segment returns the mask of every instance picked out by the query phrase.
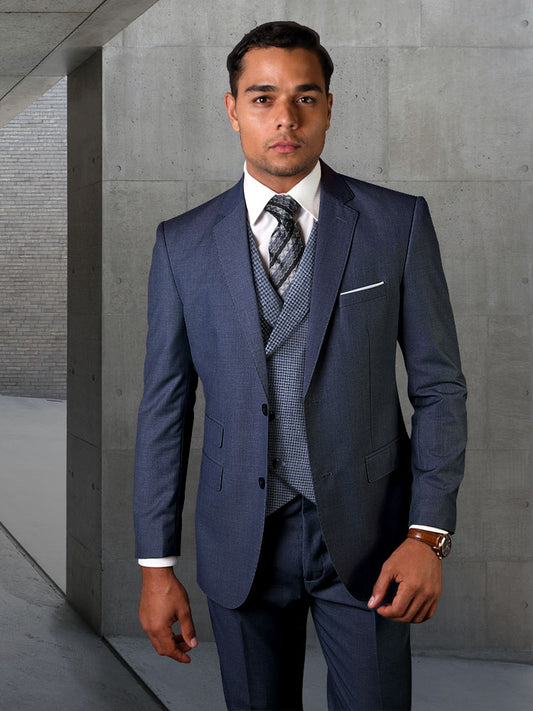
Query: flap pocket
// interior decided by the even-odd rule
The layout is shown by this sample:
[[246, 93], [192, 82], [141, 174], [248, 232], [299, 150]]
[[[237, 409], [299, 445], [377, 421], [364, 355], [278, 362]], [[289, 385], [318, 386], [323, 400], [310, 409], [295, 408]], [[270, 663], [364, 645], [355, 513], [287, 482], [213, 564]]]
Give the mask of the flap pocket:
[[223, 474], [223, 467], [212, 459], [203, 451], [202, 458], [200, 480], [200, 486], [206, 486], [216, 491], [220, 491], [222, 488]]
[[402, 449], [401, 444], [402, 438], [398, 437], [390, 443], [371, 453], [365, 457], [365, 462], [367, 478], [370, 483], [378, 480], [394, 471], [400, 467], [402, 460]]
[[223, 443], [224, 428], [222, 424], [217, 421], [206, 414], [204, 420], [204, 437], [203, 446], [205, 451], [209, 453], [221, 448]]
[[339, 307], [342, 307], [376, 299], [382, 297], [386, 296], [386, 282], [377, 282], [379, 283], [369, 285], [365, 287], [361, 287], [351, 290], [347, 290], [340, 294], [338, 300]]

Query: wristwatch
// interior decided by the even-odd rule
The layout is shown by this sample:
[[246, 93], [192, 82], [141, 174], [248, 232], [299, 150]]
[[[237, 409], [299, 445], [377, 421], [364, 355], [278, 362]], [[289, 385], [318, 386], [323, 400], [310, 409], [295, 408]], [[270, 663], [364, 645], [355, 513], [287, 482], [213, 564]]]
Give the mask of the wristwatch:
[[450, 535], [414, 528], [410, 528], [408, 532], [407, 537], [415, 539], [428, 544], [434, 551], [439, 559], [442, 559], [448, 556], [451, 551], [452, 544]]

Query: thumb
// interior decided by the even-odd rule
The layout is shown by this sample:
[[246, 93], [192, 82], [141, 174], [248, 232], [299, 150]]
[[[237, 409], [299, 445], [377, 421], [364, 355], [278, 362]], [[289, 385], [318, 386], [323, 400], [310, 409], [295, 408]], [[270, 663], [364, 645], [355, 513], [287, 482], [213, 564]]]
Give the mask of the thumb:
[[188, 599], [187, 599], [185, 604], [178, 612], [178, 619], [180, 626], [181, 635], [183, 639], [189, 647], [194, 648], [198, 644], [196, 636], [195, 628]]
[[393, 579], [393, 575], [382, 569], [380, 574], [373, 588], [372, 595], [367, 603], [369, 608], [373, 609], [379, 606], [383, 600]]

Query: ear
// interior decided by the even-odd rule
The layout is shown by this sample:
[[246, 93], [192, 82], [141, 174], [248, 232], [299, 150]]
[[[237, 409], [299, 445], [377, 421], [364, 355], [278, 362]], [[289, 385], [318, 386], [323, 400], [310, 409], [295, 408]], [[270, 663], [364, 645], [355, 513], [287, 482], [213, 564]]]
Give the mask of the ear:
[[236, 100], [232, 93], [228, 92], [225, 95], [225, 105], [232, 127], [234, 131], [239, 132], [240, 128], [239, 123], [236, 112]]
[[326, 130], [328, 130], [330, 126], [331, 115], [332, 111], [333, 97], [331, 93], [329, 93], [327, 99], [328, 108], [327, 121]]

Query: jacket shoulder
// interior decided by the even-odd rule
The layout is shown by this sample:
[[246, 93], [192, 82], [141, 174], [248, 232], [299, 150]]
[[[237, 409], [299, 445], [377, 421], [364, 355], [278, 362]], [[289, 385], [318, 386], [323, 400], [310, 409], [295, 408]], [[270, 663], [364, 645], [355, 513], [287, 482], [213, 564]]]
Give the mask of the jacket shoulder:
[[373, 184], [350, 176], [338, 173], [323, 163], [322, 167], [323, 173], [323, 184], [327, 190], [336, 195], [356, 209], [363, 213], [379, 210], [382, 214], [390, 210], [401, 213], [412, 213], [418, 197], [380, 185]]
[[374, 204], [384, 207], [388, 206], [392, 209], [405, 209], [412, 210], [418, 198], [417, 196], [396, 190], [390, 188], [382, 185], [377, 185], [357, 179], [345, 175], [341, 176], [354, 194], [354, 198], [357, 203]]
[[206, 202], [190, 210], [162, 222], [161, 226], [166, 237], [183, 233], [185, 229], [189, 235], [200, 232], [203, 233], [208, 230], [220, 219], [220, 215], [230, 210], [243, 196], [241, 179], [237, 184]]

